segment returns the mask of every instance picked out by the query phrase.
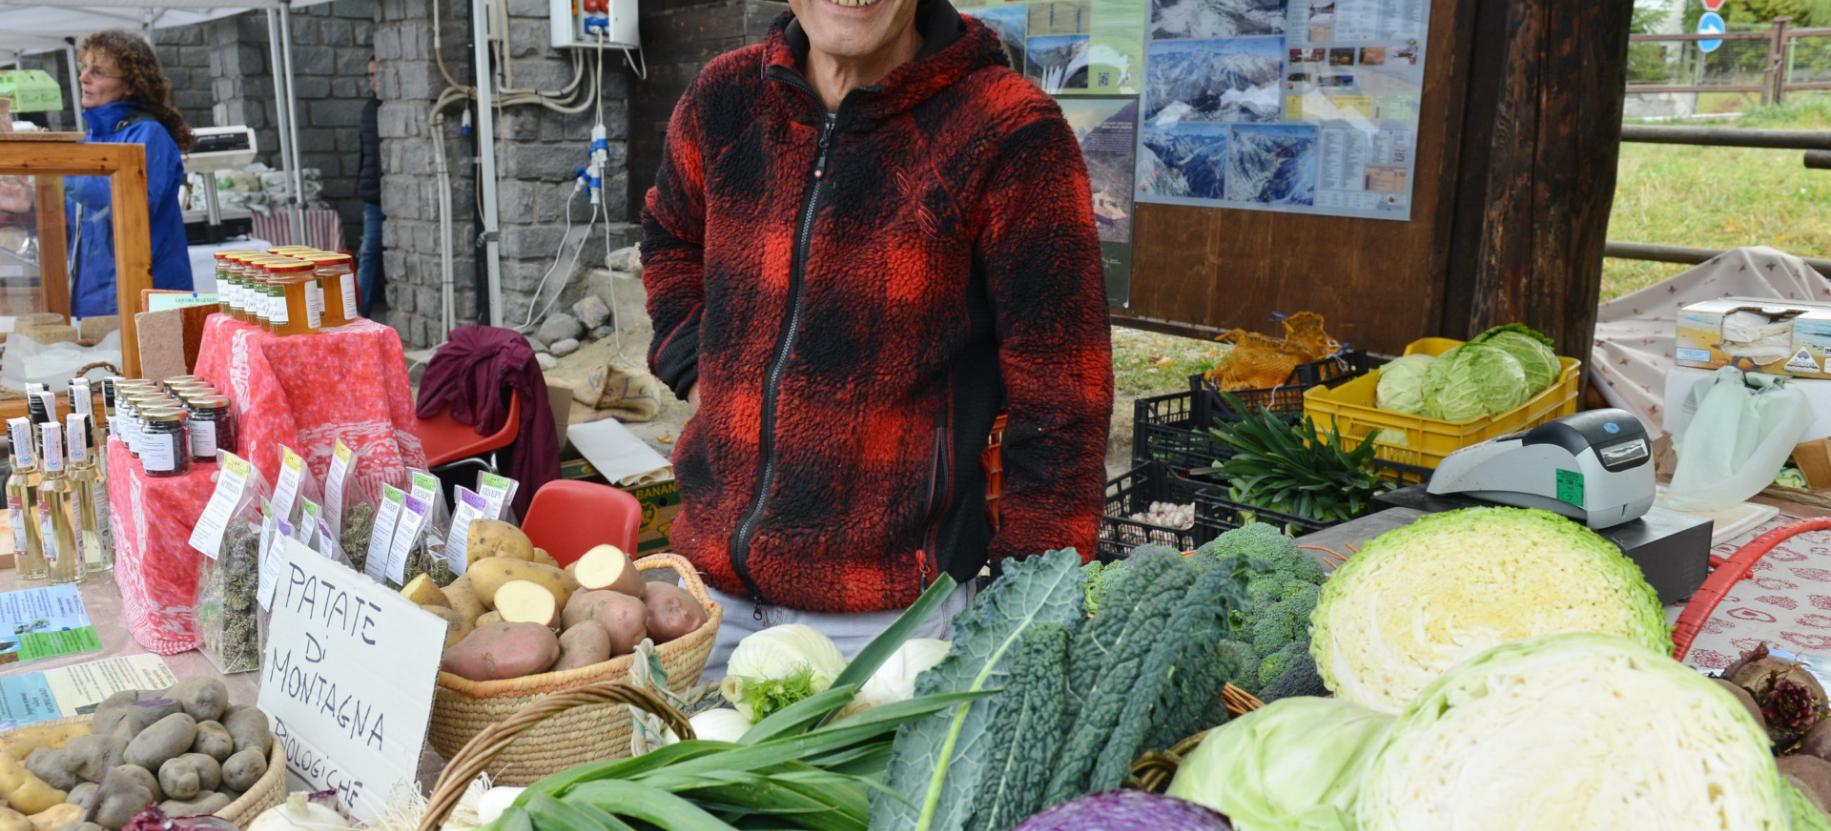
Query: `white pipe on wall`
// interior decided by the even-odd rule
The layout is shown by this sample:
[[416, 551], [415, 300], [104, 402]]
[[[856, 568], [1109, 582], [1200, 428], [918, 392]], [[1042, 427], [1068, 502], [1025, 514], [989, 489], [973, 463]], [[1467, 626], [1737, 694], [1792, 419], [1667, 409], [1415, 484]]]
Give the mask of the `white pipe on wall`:
[[485, 250], [490, 326], [501, 326], [503, 321], [499, 244], [499, 231], [494, 130], [493, 73], [491, 66], [487, 0], [471, 0], [471, 17], [477, 86], [477, 126], [479, 151], [477, 181], [483, 225], [482, 231]]
[[76, 48], [73, 43], [65, 48], [71, 82], [72, 107], [75, 117], [75, 128], [77, 132], [87, 132], [80, 99], [80, 68]]
[[[270, 43], [270, 73], [272, 77], [276, 96], [276, 108], [277, 132], [282, 168], [289, 173], [297, 169], [291, 133], [288, 129], [288, 111], [279, 101], [279, 94], [286, 82], [283, 70], [285, 64], [282, 54], [283, 37], [280, 30], [278, 14], [274, 8], [266, 9]], [[294, 210], [290, 213], [294, 221], [291, 225], [295, 238], [294, 244], [303, 244], [302, 217]]]
[[[286, 113], [285, 128], [289, 134], [297, 164], [290, 167], [294, 208], [292, 216], [293, 244], [306, 245], [303, 213], [305, 209], [305, 202], [303, 198], [302, 151], [300, 144], [291, 58], [290, 27], [290, 5], [283, 2], [279, 9], [279, 22], [281, 33], [281, 53], [284, 63], [285, 86], [281, 102]], [[276, 82], [281, 72], [275, 71]]]

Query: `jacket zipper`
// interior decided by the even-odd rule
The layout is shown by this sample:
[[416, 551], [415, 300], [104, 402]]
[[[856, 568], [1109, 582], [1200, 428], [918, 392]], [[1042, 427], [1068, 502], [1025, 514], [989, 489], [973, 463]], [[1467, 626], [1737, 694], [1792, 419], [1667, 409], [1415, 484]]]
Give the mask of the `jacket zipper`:
[[824, 175], [837, 118], [836, 114], [825, 112], [811, 181], [802, 209], [791, 268], [787, 312], [778, 344], [766, 372], [761, 411], [759, 450], [761, 464], [756, 491], [750, 508], [739, 524], [731, 544], [731, 563], [734, 571], [746, 587], [755, 606], [753, 616], [760, 620], [765, 599], [748, 568], [749, 549], [765, 506], [775, 467], [775, 412], [781, 377], [798, 328], [800, 308], [812, 228], [824, 182]]
[[939, 528], [951, 496], [951, 466], [949, 462], [949, 437], [948, 416], [944, 413], [937, 416], [926, 517], [927, 528], [924, 536], [922, 550], [918, 552], [919, 582], [922, 589], [927, 588], [931, 572], [936, 575], [946, 570], [937, 550]]

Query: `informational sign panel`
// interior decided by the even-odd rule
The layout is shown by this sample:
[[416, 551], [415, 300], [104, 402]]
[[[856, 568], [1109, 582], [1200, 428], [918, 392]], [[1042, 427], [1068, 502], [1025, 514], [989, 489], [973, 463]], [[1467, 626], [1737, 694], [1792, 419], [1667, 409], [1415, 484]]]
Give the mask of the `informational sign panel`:
[[[1716, 11], [1708, 11], [1700, 17], [1697, 27], [1697, 34], [1723, 34], [1726, 30], [1726, 22]], [[1723, 45], [1723, 39], [1708, 39], [1697, 41], [1698, 49], [1707, 54], [1715, 51]]]
[[335, 790], [342, 806], [359, 820], [373, 820], [415, 786], [447, 624], [392, 590], [320, 555], [295, 539], [283, 539], [258, 705], [272, 718], [274, 735], [284, 748], [289, 771], [307, 782], [310, 791]]

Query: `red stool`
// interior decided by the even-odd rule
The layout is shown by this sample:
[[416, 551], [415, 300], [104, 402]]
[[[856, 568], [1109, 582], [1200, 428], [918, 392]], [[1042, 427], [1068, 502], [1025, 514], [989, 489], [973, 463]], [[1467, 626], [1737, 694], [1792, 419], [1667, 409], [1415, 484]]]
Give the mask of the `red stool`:
[[545, 549], [561, 567], [571, 564], [596, 545], [611, 544], [635, 559], [643, 510], [638, 499], [626, 491], [603, 484], [562, 479], [548, 482], [535, 493], [521, 527], [535, 546]]

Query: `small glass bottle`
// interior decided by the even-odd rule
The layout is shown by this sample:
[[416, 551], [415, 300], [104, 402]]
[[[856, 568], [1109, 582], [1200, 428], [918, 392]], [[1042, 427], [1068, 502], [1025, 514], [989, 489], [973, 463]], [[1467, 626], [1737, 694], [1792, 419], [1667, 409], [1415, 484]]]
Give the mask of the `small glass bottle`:
[[77, 539], [72, 487], [65, 474], [62, 443], [63, 426], [53, 423], [39, 425], [43, 474], [38, 487], [38, 518], [48, 581], [52, 585], [81, 582], [84, 573], [81, 551]]
[[11, 443], [11, 472], [6, 485], [6, 495], [12, 528], [17, 572], [21, 580], [34, 581], [46, 579], [46, 568], [37, 520], [37, 488], [40, 478], [36, 465], [31, 423], [25, 416], [8, 420]]
[[105, 573], [114, 568], [112, 547], [104, 545], [107, 522], [107, 497], [89, 442], [89, 428], [87, 419], [83, 414], [73, 413], [66, 418], [65, 438], [69, 449], [68, 480], [75, 504], [76, 530], [82, 570], [86, 573]]
[[341, 326], [360, 318], [360, 308], [357, 293], [357, 279], [351, 267], [350, 255], [337, 253], [323, 253], [312, 257], [324, 309], [322, 327], [327, 328]]
[[218, 395], [197, 395], [185, 399], [190, 418], [188, 425], [191, 456], [194, 461], [210, 461], [215, 459], [218, 450], [238, 453], [236, 426], [228, 398]]
[[323, 306], [312, 302], [312, 290], [317, 284], [312, 263], [296, 260], [291, 262], [271, 264], [268, 269], [272, 282], [268, 293], [277, 307], [273, 315], [274, 333], [284, 335], [314, 334], [322, 323], [318, 312]]
[[140, 412], [145, 425], [141, 445], [141, 462], [147, 476], [159, 478], [181, 476], [189, 471], [190, 461], [185, 412], [175, 405], [150, 408]]

